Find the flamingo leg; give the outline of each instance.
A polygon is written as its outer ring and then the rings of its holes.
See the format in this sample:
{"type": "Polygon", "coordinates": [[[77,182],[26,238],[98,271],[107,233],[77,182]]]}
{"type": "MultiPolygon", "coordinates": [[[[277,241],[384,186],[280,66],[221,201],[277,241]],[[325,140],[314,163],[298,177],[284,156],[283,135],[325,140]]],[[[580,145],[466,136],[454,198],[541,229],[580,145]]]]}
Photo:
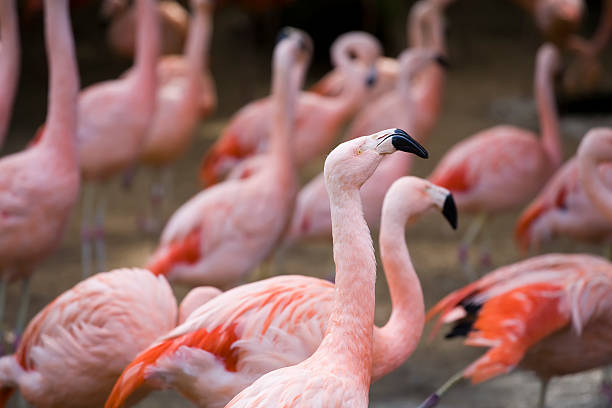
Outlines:
{"type": "Polygon", "coordinates": [[[97,272],[101,272],[106,271],[106,246],[104,232],[105,234],[104,226],[105,222],[106,200],[106,196],[102,193],[96,209],[95,224],[95,246],[97,266],[97,272]]]}
{"type": "Polygon", "coordinates": [[[15,340],[13,346],[15,350],[19,344],[22,335],[24,330],[27,317],[30,300],[31,286],[31,275],[28,275],[22,282],[22,288],[21,292],[20,305],[18,311],[15,332],[15,340]]]}
{"type": "Polygon", "coordinates": [[[458,256],[461,267],[469,280],[473,280],[477,277],[472,266],[469,262],[469,250],[471,246],[480,234],[487,219],[487,213],[479,213],[470,224],[465,234],[460,243],[458,256]]]}
{"type": "Polygon", "coordinates": [[[82,274],[83,280],[92,274],[93,262],[93,257],[92,242],[93,236],[90,222],[93,212],[95,193],[95,187],[90,183],[84,184],[83,193],[82,215],[81,226],[81,252],[82,274]]]}
{"type": "Polygon", "coordinates": [[[494,267],[491,254],[491,240],[490,230],[483,229],[482,234],[482,242],[480,248],[480,258],[479,262],[480,276],[481,276],[490,271],[494,267]]]}
{"type": "Polygon", "coordinates": [[[544,408],[546,405],[546,396],[548,388],[549,382],[551,380],[541,378],[540,381],[540,390],[538,402],[538,408],[544,408]]]}

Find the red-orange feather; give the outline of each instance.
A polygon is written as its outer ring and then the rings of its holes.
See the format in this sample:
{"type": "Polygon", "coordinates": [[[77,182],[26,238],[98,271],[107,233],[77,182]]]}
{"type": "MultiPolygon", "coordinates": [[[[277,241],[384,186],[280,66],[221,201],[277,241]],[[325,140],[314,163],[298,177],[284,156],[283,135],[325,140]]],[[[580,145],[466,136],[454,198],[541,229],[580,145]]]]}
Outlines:
{"type": "Polygon", "coordinates": [[[463,162],[457,165],[442,169],[444,171],[436,171],[429,179],[432,183],[450,190],[452,193],[465,192],[471,189],[471,184],[467,176],[467,162],[463,162]]]}
{"type": "Polygon", "coordinates": [[[172,243],[162,248],[152,257],[152,261],[145,267],[156,275],[166,275],[174,265],[182,263],[192,264],[198,261],[201,257],[200,244],[200,228],[194,230],[181,240],[172,243]]]}
{"type": "Polygon", "coordinates": [[[223,362],[227,370],[233,372],[237,371],[238,353],[231,347],[238,338],[235,332],[236,323],[218,327],[211,331],[200,329],[175,338],[166,340],[144,351],[131,362],[124,370],[114,387],[106,403],[104,408],[117,408],[123,405],[129,396],[133,394],[138,388],[144,385],[147,379],[147,369],[155,365],[161,357],[172,355],[182,346],[204,350],[214,355],[223,362]]]}

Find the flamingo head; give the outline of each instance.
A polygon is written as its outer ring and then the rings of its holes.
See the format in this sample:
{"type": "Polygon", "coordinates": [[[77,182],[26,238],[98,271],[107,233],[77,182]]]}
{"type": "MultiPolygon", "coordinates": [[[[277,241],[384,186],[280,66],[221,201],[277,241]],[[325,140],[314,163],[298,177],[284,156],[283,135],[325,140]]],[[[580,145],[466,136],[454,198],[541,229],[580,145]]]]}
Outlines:
{"type": "Polygon", "coordinates": [[[536,3],[535,15],[536,23],[541,31],[544,33],[549,40],[559,45],[565,42],[568,36],[579,28],[582,19],[584,8],[583,0],[544,0],[536,3]]]}
{"type": "Polygon", "coordinates": [[[422,158],[428,158],[427,150],[403,130],[396,128],[390,128],[367,136],[363,136],[340,144],[329,154],[325,162],[324,171],[326,183],[329,190],[331,184],[340,188],[351,186],[359,188],[372,174],[384,156],[391,154],[399,150],[417,155],[422,158]]]}
{"type": "Polygon", "coordinates": [[[382,225],[386,225],[390,222],[393,225],[404,225],[408,222],[414,222],[426,213],[433,209],[439,210],[449,223],[453,229],[456,229],[458,220],[457,209],[454,199],[450,191],[427,180],[418,177],[410,176],[405,176],[400,178],[394,182],[387,192],[383,205],[382,214],[382,225]]]}

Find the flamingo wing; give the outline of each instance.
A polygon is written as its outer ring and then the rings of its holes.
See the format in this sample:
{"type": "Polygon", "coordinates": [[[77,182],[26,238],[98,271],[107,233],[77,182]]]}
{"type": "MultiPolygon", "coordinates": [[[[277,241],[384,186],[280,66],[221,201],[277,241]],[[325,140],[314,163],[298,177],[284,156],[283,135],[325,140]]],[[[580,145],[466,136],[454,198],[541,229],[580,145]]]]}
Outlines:
{"type": "Polygon", "coordinates": [[[249,371],[261,374],[285,366],[298,363],[306,358],[316,350],[322,338],[333,300],[333,285],[327,281],[303,276],[281,276],[238,287],[222,294],[196,309],[186,321],[139,355],[123,372],[108,400],[106,407],[119,407],[137,389],[148,381],[179,375],[176,371],[189,370],[191,366],[184,356],[198,356],[201,366],[196,368],[201,371],[198,376],[206,375],[206,370],[221,369],[225,372],[249,371]],[[206,352],[209,362],[204,365],[205,356],[200,352],[206,352]]]}
{"type": "Polygon", "coordinates": [[[554,254],[537,257],[502,268],[463,288],[448,295],[430,310],[428,318],[440,314],[435,331],[441,323],[455,323],[454,327],[447,337],[467,336],[466,345],[490,347],[488,351],[464,371],[464,375],[476,382],[484,381],[513,369],[521,360],[530,347],[557,331],[571,324],[577,332],[597,313],[597,302],[612,286],[611,264],[600,258],[584,255],[562,255],[554,254]]]}

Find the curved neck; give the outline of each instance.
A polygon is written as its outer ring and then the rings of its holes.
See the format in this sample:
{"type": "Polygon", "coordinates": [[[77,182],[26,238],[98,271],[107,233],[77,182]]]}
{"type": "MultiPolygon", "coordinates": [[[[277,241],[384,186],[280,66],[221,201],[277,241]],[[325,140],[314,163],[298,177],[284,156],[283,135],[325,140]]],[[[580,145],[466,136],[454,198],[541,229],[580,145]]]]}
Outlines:
{"type": "Polygon", "coordinates": [[[386,363],[374,367],[372,375],[374,379],[378,379],[403,363],[407,357],[411,355],[417,346],[423,329],[425,318],[424,303],[422,289],[417,275],[412,264],[405,239],[405,223],[412,215],[404,214],[405,218],[399,221],[394,217],[383,216],[381,222],[379,241],[383,267],[390,292],[392,305],[392,311],[389,321],[374,333],[376,337],[374,355],[374,361],[382,361],[386,363]]]}
{"type": "Polygon", "coordinates": [[[48,110],[44,134],[40,145],[52,146],[61,150],[74,152],[74,139],[76,131],[76,110],[79,85],[79,79],[68,7],[68,0],[45,0],[45,34],[50,73],[49,84],[48,110]]]}
{"type": "MultiPolygon", "coordinates": [[[[602,153],[595,151],[598,144],[593,144],[586,152],[582,152],[582,146],[579,150],[578,161],[580,181],[588,197],[596,208],[609,220],[612,221],[612,192],[608,186],[604,184],[598,167],[601,162],[612,160],[612,157],[604,157],[605,150],[602,148],[602,153]]],[[[606,143],[612,143],[612,137],[608,136],[606,143]]]]}
{"type": "Polygon", "coordinates": [[[376,268],[373,248],[370,233],[364,218],[358,188],[329,191],[332,227],[334,262],[336,266],[335,291],[334,303],[326,334],[316,354],[324,350],[326,358],[336,359],[346,372],[359,377],[364,385],[369,386],[371,379],[372,345],[373,335],[376,268]]]}
{"type": "Polygon", "coordinates": [[[0,122],[0,146],[9,123],[12,110],[13,102],[18,83],[20,57],[20,53],[18,19],[15,0],[2,0],[0,3],[0,85],[0,122]]]}
{"type": "Polygon", "coordinates": [[[534,91],[538,109],[541,137],[541,142],[543,149],[554,168],[557,168],[562,163],[562,149],[560,137],[560,131],[558,114],[556,108],[553,81],[553,68],[548,60],[538,60],[534,81],[534,91]]]}
{"type": "Polygon", "coordinates": [[[158,11],[154,0],[136,0],[137,4],[137,24],[135,66],[134,73],[137,79],[135,85],[137,94],[143,99],[149,101],[154,100],[156,81],[156,75],[157,61],[159,53],[159,43],[160,39],[158,15],[158,11]]]}
{"type": "Polygon", "coordinates": [[[185,48],[184,54],[189,66],[189,88],[194,98],[198,98],[201,91],[201,83],[202,73],[204,69],[208,64],[212,26],[212,21],[211,10],[207,7],[196,7],[193,13],[189,27],[189,32],[185,48]]]}

